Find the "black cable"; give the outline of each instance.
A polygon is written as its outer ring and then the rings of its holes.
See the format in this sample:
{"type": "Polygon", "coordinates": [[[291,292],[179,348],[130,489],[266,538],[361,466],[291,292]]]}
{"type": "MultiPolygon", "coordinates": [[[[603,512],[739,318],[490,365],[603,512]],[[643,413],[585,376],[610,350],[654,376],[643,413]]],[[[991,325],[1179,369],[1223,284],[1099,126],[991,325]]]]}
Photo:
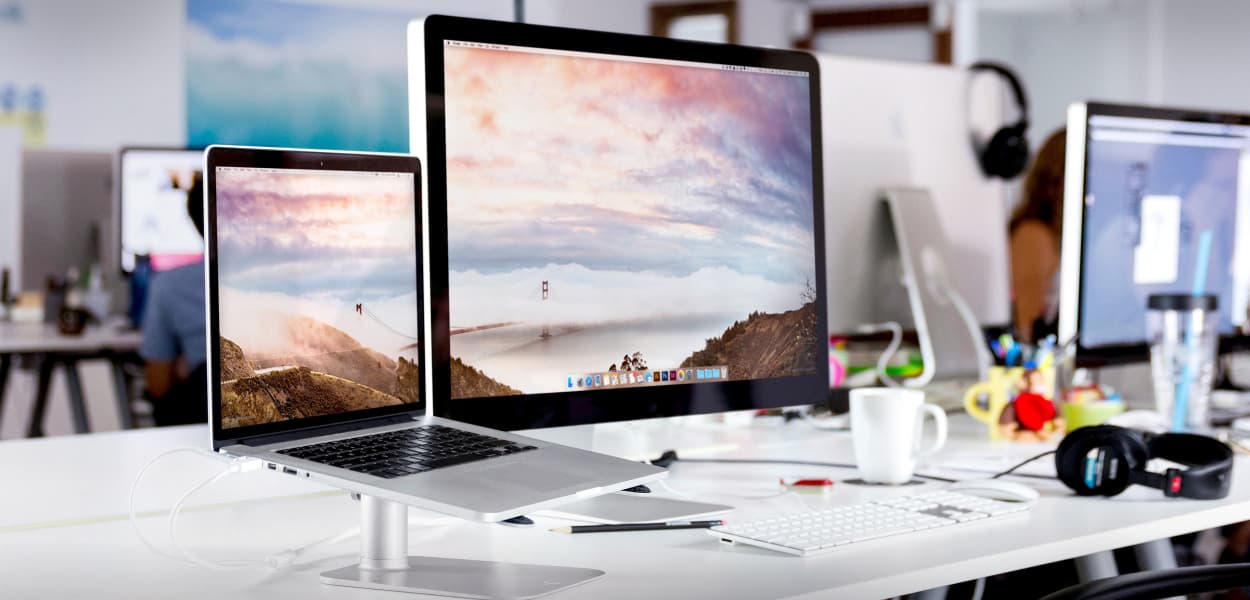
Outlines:
{"type": "MultiPolygon", "coordinates": [[[[1042,458],[1055,454],[1056,450],[1051,450],[1034,456],[1006,470],[989,477],[992,479],[997,479],[1007,475],[1011,474],[1018,469],[1042,458]]],[[[1022,474],[1021,476],[1025,476],[1039,478],[1054,479],[1054,477],[1022,474]]]]}
{"type": "MultiPolygon", "coordinates": [[[[691,459],[679,458],[676,452],[672,450],[667,450],[661,454],[660,458],[649,462],[653,465],[668,469],[674,462],[705,463],[752,464],[781,464],[853,469],[858,468],[853,464],[781,459],[691,459]]],[[[915,473],[914,477],[949,483],[955,482],[956,480],[942,477],[915,473]]]]}

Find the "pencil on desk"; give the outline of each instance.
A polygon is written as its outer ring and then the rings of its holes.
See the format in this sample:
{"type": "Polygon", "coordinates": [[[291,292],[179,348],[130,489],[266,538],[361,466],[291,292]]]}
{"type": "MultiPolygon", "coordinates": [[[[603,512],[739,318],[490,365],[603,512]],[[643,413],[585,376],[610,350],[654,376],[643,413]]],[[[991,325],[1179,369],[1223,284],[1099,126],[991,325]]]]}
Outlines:
{"type": "Polygon", "coordinates": [[[600,525],[581,525],[552,528],[550,531],[557,533],[571,534],[580,533],[607,532],[640,531],[678,529],[707,528],[724,525],[724,520],[710,520],[708,521],[683,521],[673,522],[608,524],[600,525]]]}

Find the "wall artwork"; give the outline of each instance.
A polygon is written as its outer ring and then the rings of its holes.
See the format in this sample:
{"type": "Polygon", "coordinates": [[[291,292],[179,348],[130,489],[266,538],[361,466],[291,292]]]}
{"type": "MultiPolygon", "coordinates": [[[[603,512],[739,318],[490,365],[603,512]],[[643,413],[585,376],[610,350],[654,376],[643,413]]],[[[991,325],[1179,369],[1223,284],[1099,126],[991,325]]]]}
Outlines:
{"type": "Polygon", "coordinates": [[[406,29],[413,11],[255,0],[187,0],[186,43],[186,89],[188,146],[199,147],[217,143],[346,150],[407,152],[408,148],[406,29]]]}

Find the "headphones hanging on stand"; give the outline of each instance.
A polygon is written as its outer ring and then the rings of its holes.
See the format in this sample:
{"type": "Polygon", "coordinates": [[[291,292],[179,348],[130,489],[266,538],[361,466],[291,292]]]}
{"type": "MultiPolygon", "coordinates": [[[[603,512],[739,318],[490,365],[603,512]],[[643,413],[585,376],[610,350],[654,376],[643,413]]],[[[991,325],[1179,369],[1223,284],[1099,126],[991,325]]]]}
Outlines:
{"type": "Polygon", "coordinates": [[[996,74],[1009,85],[1020,115],[1019,119],[1014,123],[1001,127],[989,138],[988,142],[983,142],[973,135],[973,149],[984,174],[989,177],[997,177],[1007,180],[1012,179],[1022,173],[1028,164],[1030,154],[1026,132],[1028,125],[1028,102],[1022,83],[1012,70],[1003,64],[992,62],[978,62],[967,67],[972,73],[989,72],[996,74]]]}
{"type": "Polygon", "coordinates": [[[1227,496],[1230,488],[1233,454],[1230,448],[1216,439],[1199,435],[1179,433],[1151,434],[1115,426],[1104,425],[1078,428],[1068,433],[1059,445],[1055,455],[1055,463],[1060,480],[1079,495],[1113,496],[1122,492],[1132,483],[1162,490],[1165,496],[1199,499],[1219,499],[1227,496]],[[1146,470],[1147,463],[1156,457],[1186,466],[1185,470],[1172,467],[1161,473],[1146,470]]]}

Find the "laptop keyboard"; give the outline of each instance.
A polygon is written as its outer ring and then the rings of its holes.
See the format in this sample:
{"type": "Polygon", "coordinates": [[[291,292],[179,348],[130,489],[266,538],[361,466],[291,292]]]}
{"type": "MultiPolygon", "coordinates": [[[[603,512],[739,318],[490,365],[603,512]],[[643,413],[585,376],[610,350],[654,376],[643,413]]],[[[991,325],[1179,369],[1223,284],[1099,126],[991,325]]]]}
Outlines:
{"type": "Polygon", "coordinates": [[[418,427],[280,450],[279,454],[390,479],[454,465],[535,449],[534,447],[439,425],[427,425],[418,427]]]}

